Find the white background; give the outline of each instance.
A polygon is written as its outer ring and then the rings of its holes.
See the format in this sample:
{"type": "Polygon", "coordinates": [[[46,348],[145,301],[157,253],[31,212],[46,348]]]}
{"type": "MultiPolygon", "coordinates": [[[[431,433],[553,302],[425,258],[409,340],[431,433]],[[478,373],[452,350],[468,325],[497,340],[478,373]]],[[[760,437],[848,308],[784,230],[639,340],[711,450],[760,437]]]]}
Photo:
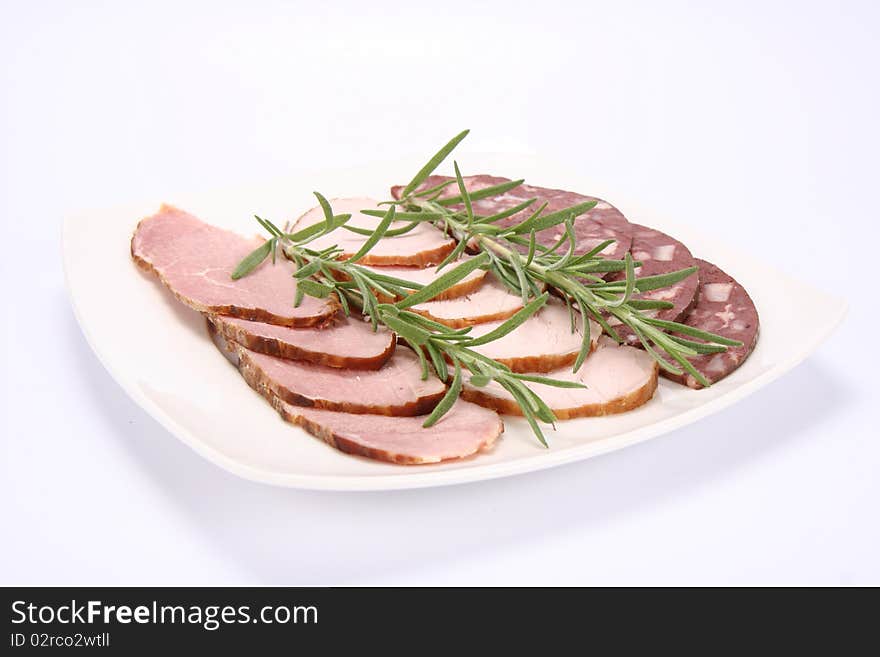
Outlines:
{"type": "Polygon", "coordinates": [[[877,436],[876,258],[878,239],[878,3],[718,2],[532,2],[348,3],[321,9],[318,3],[45,3],[0,1],[0,172],[3,350],[0,584],[880,584],[880,441],[877,436]],[[306,162],[322,168],[432,150],[464,126],[472,128],[468,149],[528,151],[578,168],[597,195],[608,187],[720,235],[788,273],[850,300],[850,315],[840,330],[804,365],[730,410],[641,446],[555,470],[473,485],[411,492],[340,494],[276,489],[240,480],[203,461],[135,406],[100,366],[82,337],[66,297],[59,253],[61,219],[78,209],[276,178],[306,162]]]}

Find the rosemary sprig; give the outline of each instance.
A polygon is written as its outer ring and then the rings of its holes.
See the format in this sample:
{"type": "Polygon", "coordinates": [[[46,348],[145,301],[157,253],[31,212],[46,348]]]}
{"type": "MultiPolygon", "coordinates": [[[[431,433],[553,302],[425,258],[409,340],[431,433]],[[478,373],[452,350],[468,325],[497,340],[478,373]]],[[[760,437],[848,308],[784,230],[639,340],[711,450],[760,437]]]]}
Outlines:
{"type": "Polygon", "coordinates": [[[297,280],[296,305],[306,295],[323,298],[335,293],[347,315],[356,310],[369,318],[374,327],[382,325],[391,330],[420,357],[423,378],[427,378],[432,368],[441,380],[450,384],[446,394],[425,421],[424,426],[431,426],[447,413],[460,395],[465,375],[473,385],[484,386],[493,380],[510,392],[522,407],[525,417],[540,442],[547,447],[539,422],[553,424],[556,420],[552,411],[542,399],[526,386],[524,382],[537,382],[559,387],[584,387],[578,383],[512,372],[509,367],[481,354],[474,348],[500,338],[514,330],[546,304],[548,293],[541,294],[530,300],[515,314],[489,333],[479,337],[470,336],[471,327],[454,330],[408,309],[434,298],[460,281],[476,269],[489,267],[491,256],[484,252],[449,269],[429,284],[424,285],[383,274],[357,264],[380,239],[388,235],[398,213],[394,203],[381,213],[381,221],[355,255],[342,259],[342,251],[334,246],[320,250],[309,249],[310,242],[343,226],[350,217],[346,215],[335,216],[326,198],[315,192],[325,216],[323,221],[293,234],[285,233],[270,221],[257,217],[258,221],[271,237],[240,262],[232,277],[239,278],[251,272],[279,247],[297,266],[294,276],[297,280]],[[380,302],[380,297],[401,299],[395,303],[380,302]]]}
{"type": "Polygon", "coordinates": [[[507,192],[521,184],[522,180],[509,182],[468,193],[457,162],[453,165],[459,194],[448,198],[426,197],[416,191],[465,136],[466,132],[460,134],[443,147],[418,173],[404,189],[398,203],[409,221],[418,221],[420,215],[464,244],[488,256],[490,270],[509,288],[527,301],[548,287],[554,289],[565,301],[571,312],[578,312],[583,316],[584,336],[583,345],[574,364],[575,372],[580,368],[589,352],[590,343],[589,318],[596,320],[610,336],[620,342],[620,337],[606,319],[609,315],[630,328],[663,369],[680,375],[683,368],[705,387],[711,384],[686,358],[700,354],[717,352],[742,343],[679,323],[656,319],[643,311],[671,307],[667,302],[633,299],[633,295],[676,284],[697,270],[693,267],[662,275],[638,278],[633,271],[639,264],[627,253],[623,261],[605,260],[598,254],[612,242],[608,241],[583,254],[576,255],[575,218],[591,209],[596,202],[588,202],[545,214],[546,203],[537,209],[527,218],[514,226],[501,226],[496,222],[533,207],[535,199],[526,201],[509,210],[481,218],[473,213],[473,201],[507,192]],[[536,243],[535,233],[556,226],[565,229],[556,244],[548,247],[536,243]],[[624,270],[625,280],[606,282],[595,274],[624,270]],[[704,343],[669,334],[676,333],[698,338],[704,343]],[[520,251],[528,249],[525,259],[520,251]],[[664,354],[679,365],[671,364],[664,354]]]}
{"type": "Polygon", "coordinates": [[[611,316],[630,328],[662,368],[678,374],[682,371],[663,357],[667,355],[707,387],[709,383],[687,360],[687,356],[722,351],[738,342],[674,322],[656,319],[642,311],[672,307],[667,301],[633,299],[633,295],[675,284],[696,271],[694,267],[658,276],[638,278],[633,271],[641,264],[627,254],[623,260],[605,260],[598,255],[613,241],[603,242],[586,253],[578,254],[573,221],[596,205],[591,201],[545,214],[546,202],[518,224],[502,227],[498,222],[532,208],[536,198],[490,216],[475,215],[472,202],[510,191],[524,182],[519,179],[469,193],[456,161],[455,178],[424,190],[418,188],[468,134],[465,130],[442,147],[403,189],[401,199],[382,202],[388,210],[365,209],[361,212],[381,219],[375,230],[345,226],[351,215],[334,215],[329,202],[319,192],[315,194],[324,213],[324,220],[294,233],[286,233],[268,220],[255,217],[271,237],[241,261],[231,276],[235,279],[247,275],[271,255],[274,263],[278,246],[297,266],[296,305],[307,295],[323,298],[335,294],[347,316],[354,309],[369,319],[374,327],[386,326],[418,354],[424,379],[432,369],[450,388],[423,425],[430,426],[448,412],[460,394],[465,375],[473,386],[481,387],[495,381],[513,396],[537,438],[547,446],[539,422],[553,424],[556,419],[551,409],[525,382],[562,387],[585,387],[578,383],[517,372],[473,349],[512,332],[547,303],[549,287],[562,297],[571,314],[571,330],[576,330],[575,313],[581,313],[585,337],[573,367],[576,372],[588,356],[591,341],[589,319],[594,319],[613,339],[621,340],[606,318],[611,316]],[[488,334],[476,338],[469,335],[471,328],[452,329],[408,309],[441,294],[477,268],[489,269],[502,283],[522,297],[523,308],[488,334]],[[357,264],[382,238],[405,234],[424,221],[432,223],[458,240],[458,245],[440,265],[438,271],[454,263],[467,247],[476,250],[478,255],[450,269],[427,285],[389,276],[357,264]],[[309,242],[342,228],[368,237],[356,254],[344,260],[342,250],[334,246],[321,250],[309,249],[309,242]],[[537,243],[536,232],[561,225],[563,235],[550,247],[537,243]],[[604,281],[598,274],[624,270],[624,281],[604,281]],[[440,199],[444,190],[456,183],[459,194],[440,199]],[[401,299],[393,304],[379,301],[383,299],[401,299]]]}

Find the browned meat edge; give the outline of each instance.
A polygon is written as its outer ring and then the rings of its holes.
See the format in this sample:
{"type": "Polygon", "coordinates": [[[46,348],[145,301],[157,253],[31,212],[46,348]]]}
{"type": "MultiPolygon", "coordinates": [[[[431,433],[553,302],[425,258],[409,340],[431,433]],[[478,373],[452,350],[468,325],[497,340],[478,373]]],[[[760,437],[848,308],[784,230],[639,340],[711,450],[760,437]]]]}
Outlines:
{"type": "MultiPolygon", "coordinates": [[[[443,397],[445,390],[420,398],[416,401],[396,406],[366,406],[355,401],[341,402],[306,397],[288,389],[277,386],[272,379],[266,377],[262,370],[252,362],[247,353],[240,346],[227,342],[226,349],[237,346],[238,369],[249,386],[271,402],[277,398],[292,405],[357,414],[367,414],[389,416],[416,416],[430,413],[443,397]]],[[[216,338],[220,334],[210,321],[206,321],[209,334],[216,344],[220,344],[216,338]]],[[[221,334],[221,339],[226,340],[221,334]]]]}
{"type": "Polygon", "coordinates": [[[438,264],[454,249],[456,244],[455,239],[432,250],[425,250],[408,256],[392,255],[387,256],[372,254],[368,254],[358,262],[363,265],[380,266],[413,266],[422,268],[438,264]]]}
{"type": "MultiPolygon", "coordinates": [[[[430,301],[450,300],[459,298],[470,294],[476,290],[484,283],[485,275],[468,280],[460,281],[429,300],[430,301]]],[[[392,303],[401,300],[405,297],[401,295],[393,297],[377,292],[376,295],[378,300],[383,303],[392,303]]],[[[337,272],[336,276],[338,280],[345,281],[349,280],[349,277],[337,272]]],[[[399,277],[406,280],[406,276],[400,273],[399,277]]],[[[429,314],[424,312],[419,313],[430,318],[429,314]]],[[[415,312],[420,312],[413,308],[409,308],[415,312]]]]}
{"type": "Polygon", "coordinates": [[[205,313],[218,314],[277,325],[295,327],[321,327],[331,320],[341,307],[335,296],[330,299],[325,313],[309,317],[299,317],[293,318],[280,316],[262,309],[246,308],[232,305],[212,306],[205,306],[179,294],[167,280],[151,263],[134,253],[134,237],[133,235],[130,248],[132,258],[139,268],[148,273],[156,275],[160,281],[179,301],[196,310],[205,313]]]}
{"type": "MultiPolygon", "coordinates": [[[[547,354],[541,355],[510,358],[496,358],[497,361],[509,367],[513,372],[520,373],[546,373],[573,364],[577,357],[577,352],[563,354],[547,354]]],[[[594,342],[590,348],[591,354],[595,347],[594,342]]]]}
{"type": "Polygon", "coordinates": [[[492,448],[504,429],[501,422],[501,429],[498,433],[488,435],[481,445],[471,454],[452,457],[438,461],[425,459],[365,446],[338,434],[317,422],[312,421],[298,415],[291,415],[277,399],[270,400],[273,406],[279,413],[284,420],[301,427],[310,434],[320,439],[332,447],[345,453],[400,465],[427,465],[441,462],[456,461],[475,456],[492,448]]]}
{"type": "MultiPolygon", "coordinates": [[[[655,364],[654,373],[649,382],[637,390],[622,398],[617,399],[605,404],[588,404],[583,406],[567,409],[554,409],[554,413],[559,420],[567,420],[582,417],[595,417],[622,413],[638,407],[646,403],[654,396],[658,383],[658,373],[659,367],[655,364]]],[[[487,394],[478,389],[464,388],[461,395],[463,399],[473,402],[502,414],[519,416],[523,415],[522,409],[515,401],[487,394]]]]}
{"type": "MultiPolygon", "coordinates": [[[[415,306],[408,309],[427,318],[442,324],[451,328],[463,328],[479,324],[508,319],[522,309],[522,306],[508,311],[503,311],[482,315],[477,314],[470,317],[462,318],[447,318],[437,317],[433,315],[427,310],[415,306]]],[[[441,296],[433,300],[442,300],[441,296]]],[[[480,312],[475,309],[475,313],[480,312]]],[[[466,293],[462,295],[466,297],[466,293]]]]}
{"type": "Polygon", "coordinates": [[[329,367],[360,370],[379,370],[390,358],[396,349],[396,334],[393,334],[389,346],[382,354],[369,358],[346,356],[306,350],[280,341],[276,339],[263,336],[256,336],[240,327],[234,327],[221,322],[217,324],[213,322],[211,315],[206,315],[208,322],[225,337],[253,351],[281,358],[308,362],[329,367]]]}

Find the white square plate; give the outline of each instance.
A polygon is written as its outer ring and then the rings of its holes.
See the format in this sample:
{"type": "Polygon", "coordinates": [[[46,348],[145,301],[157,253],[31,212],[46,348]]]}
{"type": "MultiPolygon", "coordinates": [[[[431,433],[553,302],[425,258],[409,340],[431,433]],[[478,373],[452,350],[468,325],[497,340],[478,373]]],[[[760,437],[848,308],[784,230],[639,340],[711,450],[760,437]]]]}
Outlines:
{"type": "MultiPolygon", "coordinates": [[[[654,399],[638,410],[615,416],[560,422],[556,431],[547,431],[551,449],[541,448],[521,419],[505,418],[506,431],[493,451],[467,460],[427,466],[397,466],[342,454],[284,421],[244,381],[207,338],[203,317],[178,303],[153,277],[143,273],[130,261],[129,241],[137,220],[154,212],[162,200],[175,204],[212,223],[246,233],[258,233],[254,212],[282,222],[314,205],[311,189],[320,189],[327,197],[365,195],[386,198],[388,185],[418,168],[418,160],[353,169],[317,172],[266,186],[209,194],[186,194],[125,207],[88,212],[66,219],[63,231],[63,255],[68,288],[76,315],[90,346],[123,389],[161,424],[204,457],[243,477],[271,484],[314,489],[347,490],[403,489],[476,481],[532,471],[587,458],[647,440],[715,413],[763,387],[805,359],[835,328],[846,313],[846,303],[726,248],[719,236],[706,236],[614,197],[609,199],[633,220],[668,232],[687,244],[695,255],[720,265],[746,287],[758,307],[762,330],[756,350],[740,369],[707,390],[695,391],[662,380],[654,399]]],[[[570,171],[562,171],[528,156],[508,155],[467,155],[467,171],[523,175],[532,182],[602,195],[602,190],[578,181],[570,171]]]]}

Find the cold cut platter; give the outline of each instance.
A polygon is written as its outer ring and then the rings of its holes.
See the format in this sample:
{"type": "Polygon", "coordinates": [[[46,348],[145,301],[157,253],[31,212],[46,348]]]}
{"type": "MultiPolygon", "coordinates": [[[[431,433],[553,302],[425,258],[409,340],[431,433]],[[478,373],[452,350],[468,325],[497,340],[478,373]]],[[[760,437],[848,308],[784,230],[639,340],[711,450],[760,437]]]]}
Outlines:
{"type": "Polygon", "coordinates": [[[74,307],[87,339],[112,375],[141,406],[199,453],[243,476],[264,482],[308,488],[363,490],[428,486],[492,478],[583,459],[664,433],[729,405],[777,377],[806,357],[843,317],[845,304],[732,252],[718,236],[700,235],[577,181],[571,174],[520,156],[468,156],[460,165],[450,155],[466,133],[461,133],[422,166],[402,173],[400,163],[353,170],[304,172],[301,181],[252,190],[179,198],[175,202],[93,212],[66,221],[64,239],[65,270],[74,307]],[[818,317],[805,308],[823,307],[818,317]]]}

